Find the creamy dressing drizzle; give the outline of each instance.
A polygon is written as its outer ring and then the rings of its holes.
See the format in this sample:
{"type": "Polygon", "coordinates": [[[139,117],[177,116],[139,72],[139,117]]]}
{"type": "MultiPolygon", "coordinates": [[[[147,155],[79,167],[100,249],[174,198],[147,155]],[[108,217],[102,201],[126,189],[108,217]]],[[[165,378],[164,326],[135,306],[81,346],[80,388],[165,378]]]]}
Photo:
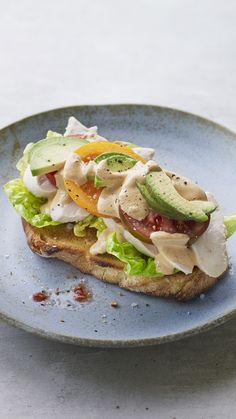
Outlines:
{"type": "Polygon", "coordinates": [[[79,185],[83,185],[87,180],[89,176],[94,175],[94,169],[96,165],[96,163],[92,160],[88,162],[90,163],[85,163],[81,161],[77,153],[72,153],[67,160],[64,167],[64,179],[70,180],[78,184],[79,185]]]}
{"type": "Polygon", "coordinates": [[[146,163],[137,162],[134,167],[122,172],[113,172],[108,168],[106,160],[102,160],[97,167],[96,174],[103,179],[106,186],[103,190],[98,201],[98,208],[99,212],[112,217],[119,217],[119,204],[124,212],[138,220],[142,220],[148,215],[149,209],[147,203],[139,191],[136,185],[137,181],[143,182],[146,174],[152,170],[158,170],[159,168],[156,162],[151,160],[146,163]]]}
{"type": "Polygon", "coordinates": [[[191,201],[192,200],[207,200],[207,197],[205,192],[195,183],[191,180],[181,175],[175,174],[174,172],[166,171],[164,172],[170,177],[173,184],[173,185],[179,194],[184,198],[191,201]]]}

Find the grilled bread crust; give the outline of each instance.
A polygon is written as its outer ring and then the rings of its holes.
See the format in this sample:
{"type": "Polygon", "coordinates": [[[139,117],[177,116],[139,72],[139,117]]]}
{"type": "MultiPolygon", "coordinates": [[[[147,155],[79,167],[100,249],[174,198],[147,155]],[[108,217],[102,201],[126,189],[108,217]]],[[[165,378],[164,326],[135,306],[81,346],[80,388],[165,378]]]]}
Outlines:
{"type": "Polygon", "coordinates": [[[187,275],[180,272],[173,275],[156,278],[150,278],[139,276],[128,276],[123,270],[124,264],[115,257],[107,254],[92,256],[89,251],[90,247],[96,240],[96,233],[94,229],[87,229],[85,237],[79,238],[74,235],[73,230],[69,230],[69,225],[65,224],[41,228],[34,227],[22,219],[23,226],[27,239],[28,245],[33,252],[41,256],[60,259],[78,268],[81,272],[93,275],[97,278],[109,283],[118,285],[122,288],[132,291],[139,292],[156,297],[175,298],[182,301],[191,299],[205,292],[217,282],[219,278],[214,278],[207,275],[195,267],[192,273],[187,275]]]}

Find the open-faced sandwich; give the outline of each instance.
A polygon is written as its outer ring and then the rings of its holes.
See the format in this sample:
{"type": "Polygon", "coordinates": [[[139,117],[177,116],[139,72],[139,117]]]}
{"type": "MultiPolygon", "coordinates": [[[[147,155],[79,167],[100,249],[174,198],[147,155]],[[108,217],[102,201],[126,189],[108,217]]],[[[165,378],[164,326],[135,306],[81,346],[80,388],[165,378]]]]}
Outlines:
{"type": "Polygon", "coordinates": [[[236,215],[224,217],[213,196],[203,190],[194,182],[178,174],[162,169],[154,159],[154,149],[140,147],[124,141],[115,141],[111,142],[97,134],[97,127],[87,128],[71,116],[64,135],[49,131],[45,139],[27,145],[17,166],[20,173],[20,178],[8,182],[4,187],[9,200],[17,212],[21,215],[27,240],[32,251],[42,256],[58,258],[70,263],[85,273],[92,274],[98,278],[130,290],[155,296],[174,297],[183,300],[192,298],[212,287],[228,268],[228,259],[226,249],[226,241],[236,229],[236,215]]]}

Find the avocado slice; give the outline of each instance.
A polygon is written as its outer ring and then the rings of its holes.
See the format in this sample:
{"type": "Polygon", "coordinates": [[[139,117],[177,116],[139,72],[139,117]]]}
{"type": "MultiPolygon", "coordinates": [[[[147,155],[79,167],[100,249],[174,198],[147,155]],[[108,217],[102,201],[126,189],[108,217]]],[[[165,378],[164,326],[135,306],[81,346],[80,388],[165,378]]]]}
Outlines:
{"type": "MultiPolygon", "coordinates": [[[[98,163],[103,160],[107,159],[107,165],[110,170],[114,172],[120,172],[125,171],[133,167],[137,162],[137,160],[127,155],[120,153],[111,152],[107,152],[98,156],[93,160],[97,163],[98,163]]],[[[95,175],[94,181],[94,185],[97,187],[101,187],[105,186],[103,181],[99,176],[95,175]]]]}
{"type": "MultiPolygon", "coordinates": [[[[135,159],[124,153],[110,152],[106,152],[97,156],[94,160],[97,164],[101,161],[106,159],[113,158],[121,160],[125,163],[126,159],[129,159],[135,162],[133,165],[137,162],[135,159]]],[[[128,169],[124,169],[122,170],[126,170],[128,169]]]]}
{"type": "Polygon", "coordinates": [[[52,137],[41,140],[34,144],[30,150],[29,159],[29,163],[31,171],[33,176],[36,176],[58,170],[62,167],[68,157],[71,153],[82,145],[88,143],[88,141],[84,139],[74,137],[74,138],[60,136],[52,137]]]}
{"type": "MultiPolygon", "coordinates": [[[[216,209],[216,205],[214,203],[207,201],[188,201],[179,195],[168,176],[162,171],[157,172],[151,172],[146,177],[146,188],[149,194],[152,198],[151,203],[153,208],[161,214],[177,220],[193,220],[199,222],[203,222],[208,220],[208,215],[216,209]]],[[[144,190],[145,195],[146,190],[144,190]]],[[[148,203],[149,195],[147,201],[148,203]]]]}
{"type": "Polygon", "coordinates": [[[137,181],[136,184],[140,192],[151,208],[156,209],[156,202],[152,195],[149,192],[146,185],[141,183],[137,181]]]}
{"type": "Polygon", "coordinates": [[[122,155],[116,156],[112,156],[107,159],[107,164],[109,169],[114,172],[120,172],[125,171],[133,167],[137,162],[137,160],[136,160],[131,157],[124,155],[120,154],[122,155]]]}
{"type": "MultiPolygon", "coordinates": [[[[140,192],[148,204],[151,209],[157,210],[157,205],[156,201],[153,197],[151,193],[149,191],[146,185],[139,182],[136,182],[136,184],[140,192]]],[[[172,217],[173,218],[171,211],[169,211],[164,207],[161,205],[159,205],[158,210],[159,213],[165,215],[170,218],[172,217]]]]}

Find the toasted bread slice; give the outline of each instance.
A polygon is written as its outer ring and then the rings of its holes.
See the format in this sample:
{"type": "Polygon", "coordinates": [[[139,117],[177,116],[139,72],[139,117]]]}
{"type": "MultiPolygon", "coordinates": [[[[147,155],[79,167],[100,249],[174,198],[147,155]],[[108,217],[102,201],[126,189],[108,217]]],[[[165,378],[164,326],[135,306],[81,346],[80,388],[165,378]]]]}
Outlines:
{"type": "Polygon", "coordinates": [[[207,275],[197,268],[190,274],[186,275],[180,272],[170,276],[166,276],[159,278],[153,278],[128,276],[123,270],[124,265],[114,256],[107,254],[94,256],[90,254],[89,249],[92,244],[96,241],[96,233],[94,229],[87,229],[85,238],[79,238],[74,235],[73,231],[69,230],[67,225],[63,224],[58,226],[41,228],[33,227],[24,220],[22,220],[23,226],[27,239],[28,244],[31,250],[39,255],[44,257],[57,258],[69,263],[85,273],[94,275],[97,278],[109,283],[116,284],[123,288],[137,292],[141,292],[148,295],[168,298],[173,297],[179,300],[186,300],[191,299],[205,292],[217,282],[219,278],[214,278],[207,275]]]}

